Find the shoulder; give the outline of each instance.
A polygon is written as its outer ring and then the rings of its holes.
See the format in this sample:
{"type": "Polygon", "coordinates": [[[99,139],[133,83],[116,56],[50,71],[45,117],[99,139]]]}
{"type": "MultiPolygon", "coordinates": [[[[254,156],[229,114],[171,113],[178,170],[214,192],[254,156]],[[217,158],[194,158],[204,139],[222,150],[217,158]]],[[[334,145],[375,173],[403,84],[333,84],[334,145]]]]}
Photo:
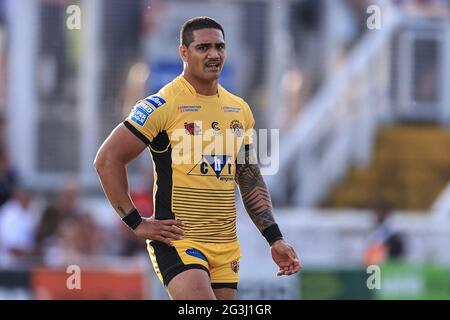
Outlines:
{"type": "Polygon", "coordinates": [[[246,112],[251,112],[251,110],[249,104],[242,98],[230,92],[221,86],[220,86],[222,93],[224,97],[224,100],[228,101],[229,103],[234,105],[235,107],[239,107],[243,109],[245,113],[246,112]]]}
{"type": "Polygon", "coordinates": [[[180,79],[180,77],[177,77],[162,88],[158,91],[158,93],[153,95],[146,98],[144,99],[150,99],[151,101],[150,97],[156,97],[157,101],[159,97],[160,102],[165,103],[172,104],[175,99],[179,96],[184,93],[185,89],[180,79]]]}
{"type": "Polygon", "coordinates": [[[160,108],[164,106],[163,110],[169,107],[168,106],[172,105],[174,100],[182,93],[184,88],[179,84],[178,78],[177,78],[167,84],[156,93],[148,96],[139,101],[138,104],[144,102],[155,110],[160,108]]]}

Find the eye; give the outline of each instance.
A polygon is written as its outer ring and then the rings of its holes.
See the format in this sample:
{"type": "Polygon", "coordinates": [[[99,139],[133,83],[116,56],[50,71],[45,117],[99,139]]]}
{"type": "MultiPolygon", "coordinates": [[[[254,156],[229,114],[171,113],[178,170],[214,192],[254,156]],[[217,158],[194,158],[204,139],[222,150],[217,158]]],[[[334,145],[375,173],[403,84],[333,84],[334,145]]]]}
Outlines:
{"type": "Polygon", "coordinates": [[[221,43],[223,44],[220,44],[217,46],[219,50],[221,50],[225,49],[225,44],[221,43]]]}
{"type": "Polygon", "coordinates": [[[198,49],[201,51],[206,51],[207,50],[207,46],[203,45],[199,45],[201,46],[198,46],[198,49]]]}

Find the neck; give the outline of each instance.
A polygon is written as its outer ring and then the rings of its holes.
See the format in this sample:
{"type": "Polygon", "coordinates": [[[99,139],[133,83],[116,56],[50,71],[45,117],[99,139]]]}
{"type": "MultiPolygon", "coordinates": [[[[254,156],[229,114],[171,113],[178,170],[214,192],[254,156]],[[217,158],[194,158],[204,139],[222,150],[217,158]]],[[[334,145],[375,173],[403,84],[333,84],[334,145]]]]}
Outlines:
{"type": "Polygon", "coordinates": [[[208,96],[217,94],[218,90],[218,82],[217,80],[209,81],[203,81],[191,75],[190,73],[183,71],[182,75],[193,87],[198,94],[204,95],[208,96]]]}

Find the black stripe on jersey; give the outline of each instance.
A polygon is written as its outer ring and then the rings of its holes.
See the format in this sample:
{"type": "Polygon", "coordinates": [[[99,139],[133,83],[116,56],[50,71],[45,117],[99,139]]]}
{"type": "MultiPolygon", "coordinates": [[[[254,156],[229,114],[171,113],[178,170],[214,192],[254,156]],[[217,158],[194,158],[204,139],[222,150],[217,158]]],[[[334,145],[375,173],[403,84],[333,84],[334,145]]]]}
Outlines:
{"type": "Polygon", "coordinates": [[[157,191],[155,197],[155,219],[175,219],[175,215],[172,211],[171,205],[172,201],[172,161],[171,154],[172,150],[170,146],[168,147],[165,143],[169,141],[168,136],[166,131],[163,131],[156,136],[151,143],[152,150],[150,149],[155,166],[157,177],[157,191]],[[163,152],[154,152],[162,149],[167,149],[163,152]]]}
{"type": "Polygon", "coordinates": [[[208,189],[196,188],[182,187],[178,186],[174,186],[174,189],[186,189],[186,191],[202,191],[217,192],[230,194],[234,194],[234,189],[223,190],[219,189],[208,189]]]}
{"type": "Polygon", "coordinates": [[[206,213],[225,214],[227,215],[236,213],[236,208],[224,208],[216,207],[212,206],[211,208],[189,207],[173,203],[174,208],[173,209],[178,212],[181,211],[189,212],[192,215],[198,215],[196,214],[200,212],[206,213]]]}
{"type": "Polygon", "coordinates": [[[224,226],[218,226],[217,228],[213,229],[206,230],[200,231],[188,230],[184,231],[185,233],[186,238],[188,238],[198,236],[211,236],[211,238],[217,238],[215,239],[233,237],[236,232],[236,228],[229,228],[226,230],[222,230],[224,226]]]}
{"type": "Polygon", "coordinates": [[[218,201],[231,203],[235,203],[235,197],[233,196],[229,196],[209,195],[200,195],[188,194],[180,193],[176,191],[174,191],[174,198],[178,199],[179,198],[183,198],[187,200],[198,200],[207,202],[210,201],[218,201]]]}
{"type": "Polygon", "coordinates": [[[178,214],[178,213],[183,214],[184,212],[188,212],[190,216],[196,216],[200,218],[202,216],[207,214],[223,216],[229,215],[233,215],[235,214],[235,210],[223,211],[225,210],[209,210],[197,208],[184,208],[177,206],[178,207],[174,207],[174,211],[178,214]]]}
{"type": "Polygon", "coordinates": [[[209,200],[204,199],[194,198],[187,199],[182,197],[176,196],[174,196],[174,202],[183,203],[194,204],[196,203],[204,205],[234,205],[234,201],[228,201],[230,200],[222,201],[218,201],[217,199],[209,200]],[[198,201],[193,201],[196,200],[198,201]]]}
{"type": "Polygon", "coordinates": [[[187,196],[191,196],[202,197],[206,199],[211,199],[212,197],[217,198],[215,197],[222,198],[226,198],[231,200],[235,199],[235,196],[233,195],[226,195],[212,194],[208,194],[204,192],[203,193],[202,195],[198,194],[190,193],[182,193],[179,191],[174,191],[174,195],[176,194],[181,196],[182,195],[187,196]]]}
{"type": "Polygon", "coordinates": [[[174,203],[173,206],[174,206],[174,211],[186,211],[189,212],[194,215],[198,212],[210,212],[211,210],[217,212],[217,214],[221,214],[222,213],[227,214],[231,214],[236,213],[236,208],[223,208],[212,206],[211,207],[211,208],[194,207],[190,207],[174,203]],[[179,208],[178,210],[175,207],[179,208]]]}
{"type": "Polygon", "coordinates": [[[150,141],[138,130],[132,125],[127,121],[124,121],[123,124],[138,138],[147,146],[150,145],[150,141]]]}
{"type": "Polygon", "coordinates": [[[224,222],[229,223],[235,221],[235,213],[231,214],[225,214],[209,213],[205,213],[201,215],[193,215],[183,211],[175,210],[176,215],[182,220],[187,220],[191,221],[195,223],[203,223],[220,222],[224,222]]]}
{"type": "MultiPolygon", "coordinates": [[[[213,238],[216,240],[229,239],[235,236],[235,231],[229,231],[231,232],[223,233],[215,233],[213,238]]],[[[195,237],[205,237],[211,236],[211,233],[197,233],[199,234],[190,233],[186,232],[186,237],[190,237],[188,238],[195,237]]]]}
{"type": "Polygon", "coordinates": [[[181,219],[182,216],[192,217],[196,217],[199,219],[204,219],[202,218],[207,217],[211,218],[214,217],[218,219],[225,219],[233,217],[237,216],[236,215],[236,211],[211,211],[199,209],[191,208],[184,208],[174,207],[173,212],[175,212],[178,217],[179,215],[181,219]]]}
{"type": "Polygon", "coordinates": [[[189,208],[194,208],[212,210],[218,210],[222,211],[231,210],[235,208],[235,206],[233,204],[225,205],[222,204],[218,206],[212,206],[209,204],[196,204],[184,202],[176,201],[174,201],[174,206],[189,208]]]}
{"type": "MultiPolygon", "coordinates": [[[[228,239],[232,237],[234,237],[236,230],[232,230],[229,232],[217,234],[219,233],[215,233],[214,235],[214,238],[218,240],[221,239],[228,239]]],[[[211,233],[194,233],[186,232],[186,236],[189,237],[206,237],[211,235],[211,233]]]]}
{"type": "MultiPolygon", "coordinates": [[[[219,222],[225,224],[232,223],[236,222],[234,216],[222,217],[223,216],[216,217],[218,216],[202,216],[202,223],[204,224],[215,223],[219,222]]],[[[188,226],[185,228],[188,228],[190,223],[198,223],[199,217],[193,217],[187,214],[186,213],[183,217],[183,221],[186,221],[188,226]]],[[[176,211],[177,216],[180,214],[176,211]]]]}
{"type": "MultiPolygon", "coordinates": [[[[182,221],[186,222],[184,227],[183,225],[183,230],[187,231],[192,229],[193,228],[205,229],[207,227],[211,225],[218,225],[227,226],[231,224],[235,224],[235,220],[231,217],[221,218],[223,217],[210,217],[206,219],[202,219],[200,223],[198,220],[200,219],[195,220],[195,218],[190,216],[183,216],[182,221]]],[[[178,218],[178,214],[177,212],[177,216],[178,218]]]]}
{"type": "Polygon", "coordinates": [[[206,216],[209,217],[215,217],[219,219],[224,218],[228,218],[235,217],[236,213],[236,211],[231,211],[227,212],[221,211],[214,212],[197,210],[189,209],[174,209],[174,212],[176,212],[176,214],[181,216],[196,217],[200,219],[206,216]]]}
{"type": "Polygon", "coordinates": [[[214,236],[214,239],[209,237],[207,236],[209,235],[193,235],[188,238],[191,239],[195,241],[214,242],[230,242],[236,239],[238,237],[234,234],[223,234],[225,235],[220,235],[214,236]],[[211,240],[211,241],[209,240],[210,238],[211,240]]]}
{"type": "Polygon", "coordinates": [[[194,225],[193,224],[192,229],[186,229],[185,232],[192,235],[198,235],[202,234],[207,235],[212,233],[213,231],[218,233],[219,234],[228,234],[235,231],[237,226],[233,223],[228,225],[226,224],[216,224],[207,228],[204,225],[201,231],[194,225]]]}

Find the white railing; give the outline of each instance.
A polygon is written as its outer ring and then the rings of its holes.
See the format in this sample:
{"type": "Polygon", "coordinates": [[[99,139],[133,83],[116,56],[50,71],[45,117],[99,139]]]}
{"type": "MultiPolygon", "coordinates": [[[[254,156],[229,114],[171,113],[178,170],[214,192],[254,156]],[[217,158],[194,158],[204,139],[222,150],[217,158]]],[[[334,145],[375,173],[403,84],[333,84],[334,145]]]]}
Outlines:
{"type": "Polygon", "coordinates": [[[445,221],[443,220],[449,221],[450,217],[450,183],[449,183],[439,196],[432,206],[431,211],[432,217],[437,221],[445,221]]]}
{"type": "Polygon", "coordinates": [[[274,199],[279,203],[287,203],[287,180],[294,179],[292,185],[296,186],[292,199],[293,205],[314,206],[325,197],[330,187],[341,179],[351,165],[365,166],[370,160],[374,138],[380,121],[390,118],[391,114],[389,106],[390,68],[390,43],[401,20],[401,15],[394,9],[387,7],[383,9],[383,24],[380,30],[369,30],[364,37],[355,47],[348,58],[348,63],[326,83],[301,114],[295,124],[289,129],[281,131],[279,172],[273,176],[267,176],[266,179],[274,199]]]}

